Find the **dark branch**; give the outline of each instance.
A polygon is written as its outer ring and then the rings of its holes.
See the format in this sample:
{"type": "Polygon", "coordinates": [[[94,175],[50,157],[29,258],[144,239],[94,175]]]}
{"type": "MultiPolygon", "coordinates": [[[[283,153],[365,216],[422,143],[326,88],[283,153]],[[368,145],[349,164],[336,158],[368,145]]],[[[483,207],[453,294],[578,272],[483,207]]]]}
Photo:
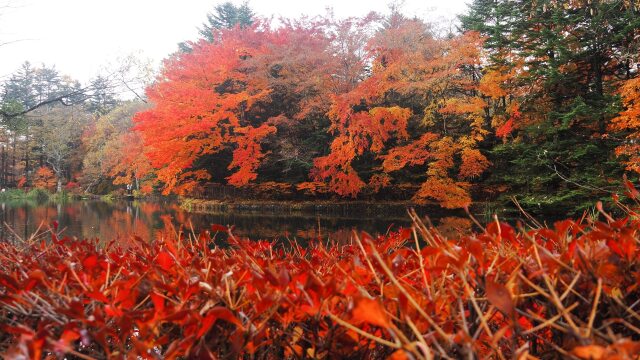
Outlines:
{"type": "Polygon", "coordinates": [[[59,103],[65,106],[70,106],[78,104],[83,102],[87,100],[91,96],[86,96],[81,99],[77,101],[66,102],[66,100],[78,95],[85,95],[88,89],[84,88],[65,94],[49,99],[45,100],[34,105],[24,110],[18,112],[12,113],[4,111],[0,109],[0,115],[4,117],[5,119],[12,118],[24,115],[44,106],[56,103],[59,103]]]}

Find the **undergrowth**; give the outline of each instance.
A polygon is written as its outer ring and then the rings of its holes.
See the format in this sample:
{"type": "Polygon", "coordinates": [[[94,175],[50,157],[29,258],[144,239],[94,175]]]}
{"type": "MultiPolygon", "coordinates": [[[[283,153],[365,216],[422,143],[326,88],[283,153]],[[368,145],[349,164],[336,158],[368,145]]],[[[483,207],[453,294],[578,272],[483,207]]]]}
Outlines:
{"type": "MultiPolygon", "coordinates": [[[[633,359],[640,355],[640,288],[639,216],[631,207],[615,202],[628,216],[615,220],[598,205],[600,222],[587,217],[556,222],[552,227],[543,227],[530,217],[528,226],[511,226],[496,219],[476,234],[448,240],[412,211],[413,227],[374,238],[365,233],[354,233],[352,242],[328,245],[316,240],[304,248],[293,242],[288,247],[234,237],[232,229],[217,225],[199,235],[175,228],[150,242],[134,237],[102,244],[96,241],[61,238],[51,229],[51,239],[41,237],[0,243],[0,351],[6,358],[40,358],[48,355],[87,359],[118,358],[204,358],[306,359],[365,358],[372,359],[497,358],[633,359]],[[226,235],[226,247],[217,246],[216,236],[226,235]]],[[[634,199],[639,194],[630,187],[629,195],[634,199]]]]}

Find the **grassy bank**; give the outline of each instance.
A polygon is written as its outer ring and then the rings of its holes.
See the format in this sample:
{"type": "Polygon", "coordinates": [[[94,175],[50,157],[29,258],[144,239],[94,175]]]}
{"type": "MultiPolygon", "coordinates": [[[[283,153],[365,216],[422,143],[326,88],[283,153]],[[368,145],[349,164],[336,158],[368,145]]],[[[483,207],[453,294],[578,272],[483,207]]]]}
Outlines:
{"type": "Polygon", "coordinates": [[[51,201],[56,202],[63,202],[75,199],[83,198],[80,195],[74,194],[64,191],[57,193],[53,193],[45,189],[35,188],[27,191],[20,189],[7,189],[4,191],[0,192],[0,201],[10,202],[11,201],[20,201],[43,202],[51,201]]]}
{"type": "Polygon", "coordinates": [[[20,189],[8,189],[4,191],[0,192],[0,200],[4,201],[17,200],[21,200],[44,201],[49,200],[54,195],[48,191],[43,189],[36,189],[38,188],[27,191],[20,189]]]}

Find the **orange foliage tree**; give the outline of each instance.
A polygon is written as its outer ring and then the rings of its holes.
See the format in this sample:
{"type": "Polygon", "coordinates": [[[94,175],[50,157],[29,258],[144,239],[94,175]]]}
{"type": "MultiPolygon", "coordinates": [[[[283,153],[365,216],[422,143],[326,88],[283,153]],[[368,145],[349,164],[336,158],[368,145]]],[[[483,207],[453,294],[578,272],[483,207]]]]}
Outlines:
{"type": "Polygon", "coordinates": [[[155,180],[146,176],[153,171],[150,163],[144,152],[144,145],[139,132],[126,132],[109,142],[105,150],[106,156],[102,165],[106,173],[110,176],[114,178],[113,183],[119,185],[133,184],[136,189],[140,190],[144,193],[151,193],[155,180]]]}
{"type": "Polygon", "coordinates": [[[275,128],[259,116],[259,102],[267,100],[270,90],[251,59],[268,51],[267,46],[271,32],[261,30],[256,26],[247,29],[221,30],[221,41],[214,43],[201,42],[191,53],[184,53],[167,60],[158,82],[147,90],[147,97],[156,106],[135,116],[136,128],[142,135],[147,155],[157,172],[158,179],[164,184],[164,192],[184,193],[192,190],[197,183],[210,177],[209,173],[193,165],[199,158],[228,149],[233,150],[233,162],[227,166],[236,171],[228,178],[231,183],[241,185],[256,177],[255,172],[262,156],[260,142],[267,136],[275,132],[275,128]]]}
{"type": "Polygon", "coordinates": [[[33,186],[37,188],[44,189],[52,191],[56,188],[57,179],[54,173],[50,168],[46,167],[40,167],[36,172],[33,181],[33,186]]]}
{"type": "MultiPolygon", "coordinates": [[[[420,20],[410,20],[395,12],[386,18],[373,15],[363,18],[286,21],[277,29],[260,22],[250,27],[219,30],[214,43],[201,42],[189,53],[178,54],[167,60],[157,83],[146,91],[154,107],[135,116],[135,130],[140,134],[145,155],[166,192],[184,193],[194,190],[200,182],[210,180],[215,169],[226,169],[226,181],[233,186],[243,186],[260,179],[260,169],[266,162],[277,169],[277,163],[290,160],[310,164],[309,182],[296,183],[299,190],[312,193],[329,191],[341,196],[356,197],[364,190],[373,193],[398,184],[395,175],[413,171],[423,184],[414,196],[417,201],[437,201],[446,208],[463,207],[470,203],[470,180],[481,175],[490,163],[477,147],[492,125],[487,110],[489,96],[481,96],[479,69],[482,39],[475,32],[447,40],[432,35],[429,26],[420,20]],[[300,144],[318,121],[326,121],[327,147],[312,154],[300,154],[300,144]]],[[[282,180],[263,176],[262,181],[282,180]]]]}
{"type": "MultiPolygon", "coordinates": [[[[328,109],[328,98],[333,91],[344,89],[346,84],[356,81],[352,68],[343,63],[349,54],[337,54],[333,48],[339,43],[346,43],[347,30],[371,21],[367,18],[358,23],[353,19],[337,23],[325,19],[319,20],[284,21],[280,28],[272,29],[264,23],[256,23],[253,27],[218,30],[216,43],[200,42],[190,53],[177,55],[167,61],[157,84],[148,89],[147,95],[155,107],[137,115],[135,129],[141,133],[146,153],[166,193],[170,192],[183,193],[194,189],[200,181],[210,179],[211,175],[202,164],[203,159],[226,150],[233,152],[229,163],[215,164],[229,169],[232,173],[225,178],[230,185],[243,186],[258,178],[258,169],[268,153],[263,147],[264,142],[281,129],[286,133],[291,132],[309,117],[323,115],[328,109]]],[[[279,151],[283,153],[291,148],[291,144],[281,144],[279,151]]],[[[278,139],[279,143],[286,143],[292,139],[278,139]]]]}
{"type": "Polygon", "coordinates": [[[477,90],[479,77],[476,71],[480,61],[481,38],[473,32],[450,40],[439,39],[431,35],[428,25],[418,20],[410,20],[393,13],[382,30],[371,39],[367,47],[372,63],[372,73],[351,91],[334,97],[328,114],[332,121],[331,130],[336,134],[329,155],[316,159],[313,176],[316,181],[327,181],[337,194],[356,196],[367,184],[352,167],[353,161],[367,152],[372,153],[381,161],[376,173],[368,179],[370,187],[379,190],[383,174],[385,184],[390,184],[392,173],[413,166],[426,166],[425,180],[415,196],[417,201],[436,200],[446,208],[465,207],[471,203],[468,180],[480,176],[490,163],[476,147],[487,133],[485,110],[487,104],[480,96],[477,90]]]}
{"type": "Polygon", "coordinates": [[[616,154],[620,156],[626,156],[627,158],[624,162],[627,169],[640,174],[640,144],[637,143],[640,139],[640,77],[627,80],[621,87],[620,91],[625,109],[612,119],[609,126],[610,130],[627,132],[625,143],[616,148],[616,154]]]}

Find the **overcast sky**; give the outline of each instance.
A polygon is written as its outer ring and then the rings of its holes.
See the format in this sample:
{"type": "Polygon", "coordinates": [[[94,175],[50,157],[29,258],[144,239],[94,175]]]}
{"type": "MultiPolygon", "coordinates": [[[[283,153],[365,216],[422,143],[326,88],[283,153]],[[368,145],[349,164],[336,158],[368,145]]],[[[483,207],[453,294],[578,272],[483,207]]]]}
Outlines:
{"type": "MultiPolygon", "coordinates": [[[[0,62],[0,79],[14,71],[26,60],[36,64],[55,65],[60,72],[84,81],[98,73],[99,69],[120,56],[137,53],[158,63],[168,55],[176,50],[178,42],[197,38],[197,28],[205,19],[206,13],[222,0],[16,0],[0,0],[0,62]]],[[[362,16],[371,11],[386,12],[389,0],[250,0],[249,4],[259,16],[290,17],[325,14],[327,8],[332,8],[337,17],[362,16]]],[[[403,13],[417,16],[435,22],[446,22],[465,10],[467,0],[404,0],[403,13]]]]}

